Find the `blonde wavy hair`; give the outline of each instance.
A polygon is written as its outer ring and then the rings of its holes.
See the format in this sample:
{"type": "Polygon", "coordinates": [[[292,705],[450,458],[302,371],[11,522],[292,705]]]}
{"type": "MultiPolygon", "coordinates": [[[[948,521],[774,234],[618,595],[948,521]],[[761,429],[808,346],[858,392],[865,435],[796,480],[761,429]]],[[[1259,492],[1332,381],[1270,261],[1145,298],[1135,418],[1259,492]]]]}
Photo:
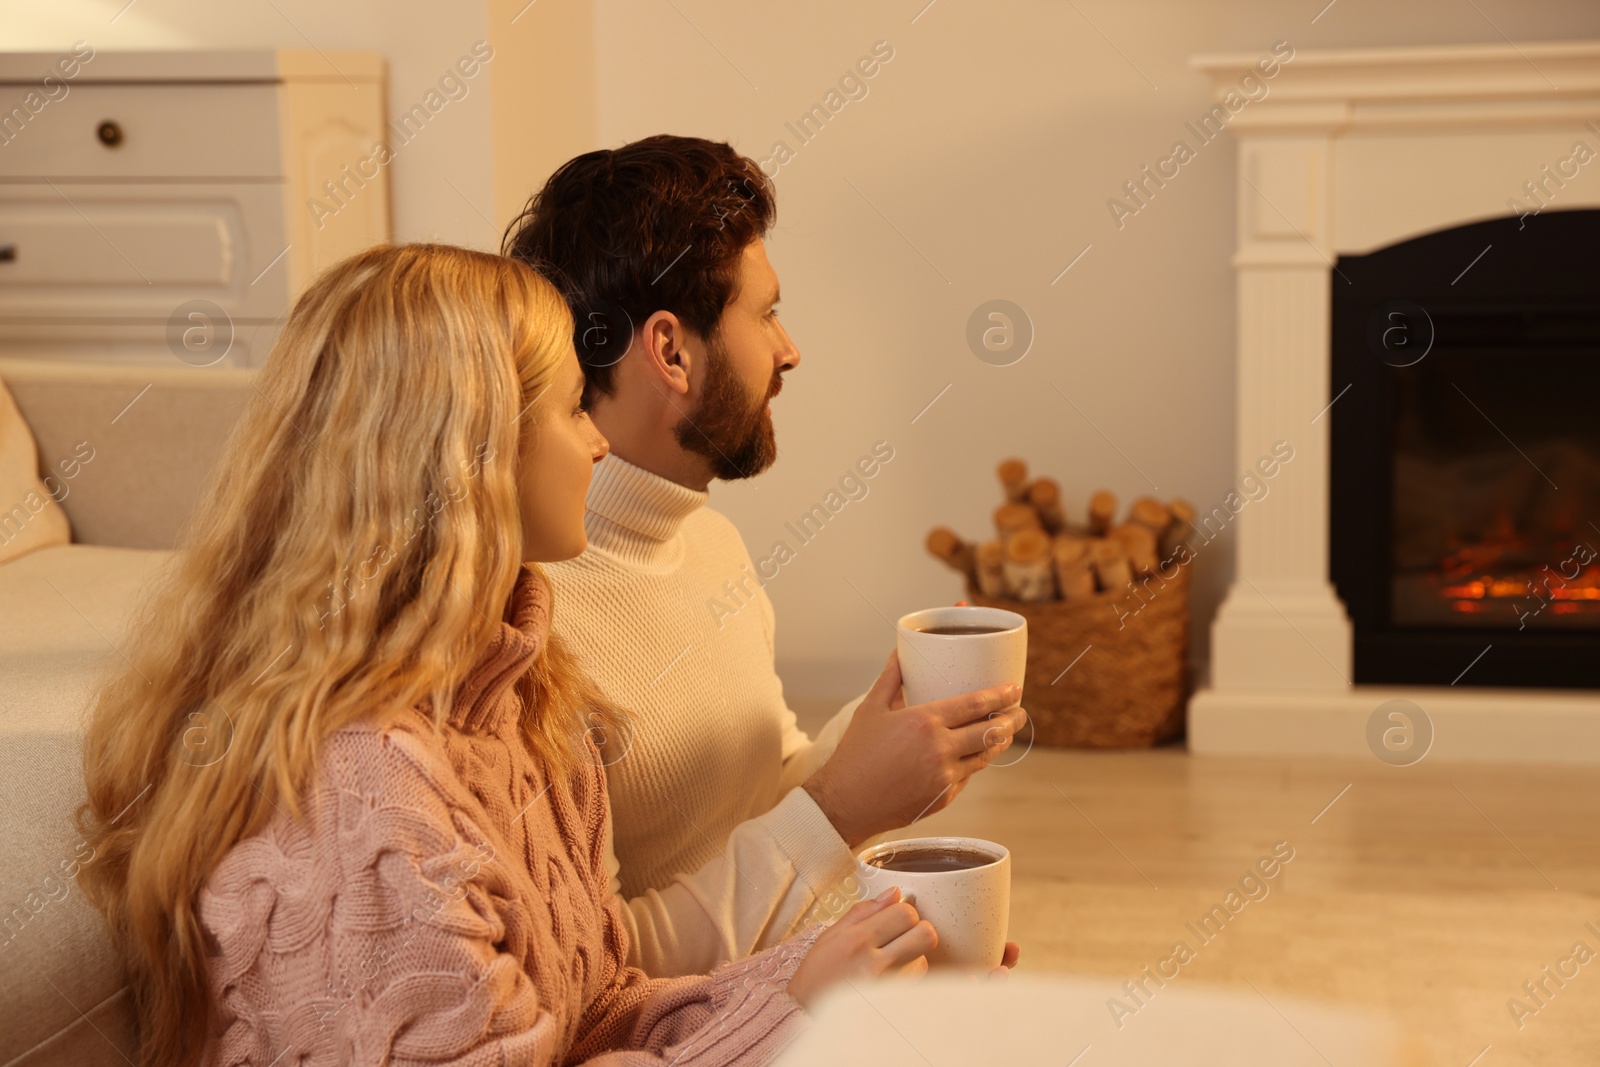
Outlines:
{"type": "MultiPolygon", "coordinates": [[[[517,458],[539,431],[528,412],[570,352],[573,320],[558,291],[530,267],[512,259],[444,245],[378,246],[331,267],[300,298],[255,383],[256,390],[160,587],[146,602],[123,650],[127,665],[98,692],[83,746],[87,799],[78,812],[79,828],[94,851],[78,882],[105,917],[127,965],[141,1030],[143,1064],[186,1067],[198,1061],[215,1019],[207,978],[207,944],[197,911],[199,891],[228,848],[263,828],[279,807],[296,818],[323,739],[352,720],[423,706],[441,724],[456,688],[496,633],[522,562],[517,458]]],[[[553,633],[535,668],[526,737],[554,776],[570,773],[582,757],[585,721],[612,712],[553,633]]]]}

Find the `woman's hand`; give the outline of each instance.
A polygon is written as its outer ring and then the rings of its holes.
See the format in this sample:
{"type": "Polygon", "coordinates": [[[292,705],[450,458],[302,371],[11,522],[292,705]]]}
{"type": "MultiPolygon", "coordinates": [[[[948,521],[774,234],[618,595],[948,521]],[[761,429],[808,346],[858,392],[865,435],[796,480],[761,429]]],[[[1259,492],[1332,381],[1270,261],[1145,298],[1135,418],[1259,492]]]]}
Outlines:
{"type": "Polygon", "coordinates": [[[926,954],[937,945],[937,936],[930,923],[920,918],[911,903],[900,901],[899,887],[892,887],[875,898],[858,903],[819,936],[790,980],[786,990],[808,1011],[819,995],[836,984],[852,980],[876,978],[892,972],[919,975],[927,971],[926,954]]]}

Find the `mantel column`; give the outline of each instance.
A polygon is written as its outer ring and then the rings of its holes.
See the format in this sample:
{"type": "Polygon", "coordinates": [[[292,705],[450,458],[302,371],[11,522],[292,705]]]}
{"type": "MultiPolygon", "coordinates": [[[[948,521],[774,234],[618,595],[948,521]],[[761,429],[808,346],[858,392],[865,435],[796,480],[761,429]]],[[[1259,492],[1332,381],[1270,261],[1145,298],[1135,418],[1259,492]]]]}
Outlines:
{"type": "Polygon", "coordinates": [[[1237,287],[1236,471],[1249,471],[1281,441],[1294,448],[1293,457],[1269,483],[1270,495],[1246,505],[1237,516],[1236,575],[1213,627],[1212,685],[1218,689],[1345,688],[1351,681],[1351,625],[1328,577],[1329,392],[1330,277],[1334,285],[1330,188],[1332,145],[1327,133],[1308,136],[1264,134],[1242,138],[1239,151],[1237,287]]]}

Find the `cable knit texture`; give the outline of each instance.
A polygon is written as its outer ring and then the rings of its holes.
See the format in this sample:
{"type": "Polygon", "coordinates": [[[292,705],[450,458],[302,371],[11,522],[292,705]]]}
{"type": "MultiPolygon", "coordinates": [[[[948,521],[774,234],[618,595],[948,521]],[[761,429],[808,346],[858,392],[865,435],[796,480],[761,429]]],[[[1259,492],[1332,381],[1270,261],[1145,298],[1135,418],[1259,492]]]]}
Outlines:
{"type": "Polygon", "coordinates": [[[628,933],[606,871],[607,786],[597,750],[585,739],[590,760],[568,780],[550,780],[522,734],[530,666],[545,646],[551,593],[539,569],[523,568],[497,636],[461,688],[440,732],[421,709],[389,722],[351,725],[327,738],[309,790],[305,819],[293,823],[281,813],[263,831],[229,849],[200,894],[200,917],[213,942],[209,976],[223,1026],[206,1047],[208,1067],[361,1064],[752,1064],[769,1062],[804,1023],[804,1015],[785,989],[817,929],[706,977],[654,979],[627,965],[628,933]]]}
{"type": "Polygon", "coordinates": [[[635,962],[655,976],[700,973],[781,941],[803,922],[854,869],[853,854],[801,784],[831,753],[858,700],[845,708],[813,742],[796,724],[775,669],[775,616],[740,534],[726,517],[706,506],[710,496],[657,475],[610,453],[596,465],[584,517],[589,548],[577,559],[546,565],[555,592],[555,626],[603,692],[630,713],[634,732],[607,757],[618,889],[627,900],[635,962]]]}

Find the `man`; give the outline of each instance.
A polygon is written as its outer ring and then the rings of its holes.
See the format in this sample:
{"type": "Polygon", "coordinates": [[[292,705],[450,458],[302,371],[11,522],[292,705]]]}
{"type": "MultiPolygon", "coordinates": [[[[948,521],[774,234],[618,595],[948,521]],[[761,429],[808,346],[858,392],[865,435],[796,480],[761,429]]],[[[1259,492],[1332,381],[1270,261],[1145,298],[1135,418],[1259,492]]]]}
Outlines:
{"type": "Polygon", "coordinates": [[[905,708],[893,654],[871,690],[841,710],[814,743],[798,728],[774,669],[774,617],[737,529],[707,505],[710,480],[752,478],[775,462],[777,450],[769,403],[801,356],[777,317],[778,279],[761,240],[775,219],[774,189],[755,163],[723,143],[659,135],[617,149],[586,153],[560,167],[508,230],[505,251],[533,264],[563,289],[574,311],[575,342],[588,379],[583,400],[611,448],[594,472],[586,517],[589,549],[575,561],[545,565],[555,590],[554,625],[607,696],[632,714],[627,737],[603,737],[614,829],[612,867],[633,937],[632,960],[654,976],[703,972],[780,940],[817,910],[819,898],[852,873],[854,849],[872,835],[904,826],[950,803],[969,778],[1002,751],[1026,719],[1013,686],[905,708]],[[725,610],[728,582],[755,603],[731,614],[725,610]]]}

